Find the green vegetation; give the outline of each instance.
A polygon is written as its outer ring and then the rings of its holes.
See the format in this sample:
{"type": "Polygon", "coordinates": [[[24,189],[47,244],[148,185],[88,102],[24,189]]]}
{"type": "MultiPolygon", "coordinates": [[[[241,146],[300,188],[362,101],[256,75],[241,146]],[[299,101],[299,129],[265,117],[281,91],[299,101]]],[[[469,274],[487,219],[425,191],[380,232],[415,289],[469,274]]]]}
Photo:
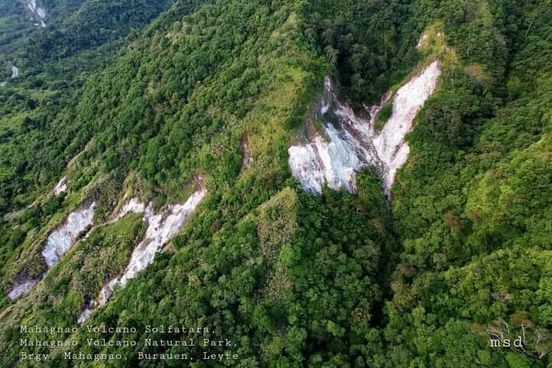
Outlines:
{"type": "Polygon", "coordinates": [[[520,9],[506,3],[503,14],[509,14],[506,19],[496,18],[493,32],[485,33],[510,44],[508,48],[498,50],[492,41],[487,44],[475,35],[456,35],[456,29],[485,30],[484,26],[472,27],[472,23],[493,22],[480,14],[488,4],[480,1],[480,12],[466,15],[467,25],[455,26],[454,19],[445,24],[445,34],[449,35],[463,63],[481,62],[490,78],[483,82],[462,65],[462,70],[442,79],[441,91],[426,107],[410,140],[412,148],[411,164],[401,173],[395,189],[394,216],[404,249],[393,283],[395,295],[387,307],[390,318],[385,334],[392,337],[398,352],[393,366],[407,366],[414,361],[418,364],[445,365],[456,359],[471,361],[477,356],[479,364],[491,366],[546,366],[550,342],[548,337],[551,325],[545,316],[551,302],[542,297],[549,284],[550,214],[552,195],[550,181],[550,114],[552,77],[546,60],[552,49],[549,39],[551,12],[545,4],[526,4],[520,9]],[[498,322],[514,336],[524,325],[528,334],[525,349],[512,349],[525,357],[509,353],[504,357],[504,349],[489,349],[489,329],[498,322]],[[527,13],[527,20],[512,16],[527,13]],[[543,337],[538,344],[534,336],[539,334],[543,337]],[[483,337],[474,338],[474,331],[483,337]]]}
{"type": "MultiPolygon", "coordinates": [[[[4,362],[17,360],[19,353],[20,338],[36,339],[41,340],[44,336],[39,333],[33,334],[20,334],[20,323],[31,325],[36,323],[60,326],[69,326],[75,324],[76,320],[85,306],[96,297],[106,281],[121,273],[127,265],[130,255],[136,244],[142,238],[145,229],[142,219],[137,215],[129,215],[114,224],[96,229],[90,237],[77,243],[71,251],[65,255],[60,263],[38,284],[30,295],[14,305],[7,307],[7,311],[12,317],[3,324],[4,339],[3,348],[5,352],[2,358],[4,362]]],[[[56,337],[63,338],[63,334],[56,337]]]]}
{"type": "Polygon", "coordinates": [[[379,131],[382,129],[385,124],[389,119],[391,117],[393,106],[392,102],[387,102],[381,109],[378,113],[376,118],[375,125],[375,129],[379,131]]]}
{"type": "MultiPolygon", "coordinates": [[[[0,302],[0,366],[84,367],[92,364],[62,359],[68,348],[29,348],[31,352],[52,353],[45,364],[19,360],[19,324],[76,327],[77,316],[108,279],[122,272],[146,228],[137,214],[107,225],[115,208],[132,194],[159,206],[185,201],[201,174],[209,193],[183,230],[158,255],[153,263],[74,333],[49,336],[67,341],[104,338],[108,341],[136,339],[137,347],[80,346],[83,353],[122,353],[126,359],[106,364],[115,367],[162,367],[177,363],[138,360],[138,352],[201,354],[202,348],[145,347],[144,338],[162,338],[145,325],[209,326],[213,338],[231,338],[240,360],[221,363],[197,362],[192,366],[311,367],[549,367],[552,321],[552,176],[551,172],[552,124],[552,8],[549,1],[470,0],[368,1],[241,1],[237,0],[154,2],[44,1],[52,24],[42,31],[21,25],[24,9],[0,0],[0,37],[0,49],[21,66],[22,75],[0,91],[0,277],[3,287],[0,302]],[[392,190],[392,203],[384,196],[376,174],[369,169],[357,176],[357,194],[325,190],[321,196],[306,194],[288,172],[288,149],[296,140],[328,74],[339,84],[342,97],[358,108],[375,102],[426,60],[440,59],[443,71],[437,91],[417,117],[409,140],[411,153],[392,190]],[[94,226],[26,297],[11,303],[5,296],[18,274],[42,275],[41,244],[53,227],[78,205],[92,198],[99,203],[94,226]],[[513,340],[523,334],[524,347],[490,348],[490,339],[498,335],[513,340]],[[136,334],[92,332],[87,326],[136,327],[136,334]],[[54,184],[67,174],[70,191],[57,198],[50,194],[54,184]],[[242,137],[247,136],[251,167],[242,171],[242,137]]],[[[376,118],[379,129],[391,114],[391,103],[387,103],[376,118]]],[[[171,334],[170,339],[187,339],[185,334],[171,334]]]]}

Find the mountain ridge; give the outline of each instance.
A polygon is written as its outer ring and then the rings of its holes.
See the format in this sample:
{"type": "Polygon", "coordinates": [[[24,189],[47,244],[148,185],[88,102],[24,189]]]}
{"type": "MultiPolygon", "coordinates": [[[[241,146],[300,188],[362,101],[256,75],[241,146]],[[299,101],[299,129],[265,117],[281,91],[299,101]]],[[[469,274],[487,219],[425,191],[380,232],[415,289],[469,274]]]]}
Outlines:
{"type": "MultiPolygon", "coordinates": [[[[516,3],[504,0],[384,2],[255,1],[177,1],[161,11],[154,2],[140,1],[153,8],[151,19],[134,32],[119,30],[108,41],[74,46],[77,53],[44,63],[44,69],[36,73],[26,71],[0,91],[0,148],[6,157],[20,147],[27,152],[2,159],[0,174],[2,228],[1,273],[3,284],[0,306],[2,363],[11,366],[25,366],[15,345],[23,335],[18,324],[73,326],[109,282],[121,275],[149,230],[140,212],[117,218],[118,211],[133,197],[157,211],[190,198],[200,176],[207,193],[183,227],[172,233],[150,264],[122,288],[116,288],[110,301],[90,314],[79,332],[52,336],[67,342],[104,338],[114,342],[126,338],[140,342],[157,336],[144,325],[209,323],[215,337],[230,336],[240,360],[223,364],[242,366],[362,366],[385,367],[478,365],[504,367],[546,366],[548,362],[550,213],[550,102],[549,36],[551,13],[546,1],[516,3]],[[386,90],[397,91],[424,63],[440,59],[439,87],[420,106],[405,137],[411,152],[387,194],[371,167],[355,168],[355,194],[321,185],[317,195],[307,192],[290,169],[290,148],[297,143],[312,110],[318,108],[326,76],[335,81],[337,98],[360,117],[364,106],[380,101],[386,90]],[[80,205],[96,202],[92,226],[75,236],[74,243],[29,294],[13,302],[6,297],[13,282],[23,275],[42,276],[41,248],[50,234],[80,205]],[[498,334],[514,338],[521,329],[528,334],[523,348],[491,349],[488,342],[498,334]],[[82,58],[94,63],[74,69],[63,83],[56,79],[56,69],[82,58]],[[132,335],[88,331],[87,326],[136,327],[132,335]],[[114,55],[106,51],[123,44],[114,55]]],[[[127,368],[141,364],[137,352],[166,353],[166,347],[146,349],[141,342],[137,347],[79,346],[79,354],[124,354],[127,359],[108,363],[127,368]]],[[[51,354],[45,366],[85,366],[85,362],[64,361],[67,346],[53,349],[35,347],[32,352],[51,354]]],[[[385,102],[371,127],[384,130],[395,107],[385,113],[385,102]]],[[[126,16],[127,9],[114,7],[113,18],[126,16]]],[[[199,354],[202,346],[176,352],[199,354]]],[[[93,7],[103,2],[84,1],[79,7],[93,7]]],[[[144,17],[129,15],[136,24],[144,24],[144,17]]],[[[45,34],[58,23],[47,19],[45,34]]],[[[200,366],[220,366],[213,362],[200,362],[200,366]]],[[[24,337],[42,338],[37,332],[24,337]]],[[[325,124],[314,122],[314,131],[325,124]]]]}

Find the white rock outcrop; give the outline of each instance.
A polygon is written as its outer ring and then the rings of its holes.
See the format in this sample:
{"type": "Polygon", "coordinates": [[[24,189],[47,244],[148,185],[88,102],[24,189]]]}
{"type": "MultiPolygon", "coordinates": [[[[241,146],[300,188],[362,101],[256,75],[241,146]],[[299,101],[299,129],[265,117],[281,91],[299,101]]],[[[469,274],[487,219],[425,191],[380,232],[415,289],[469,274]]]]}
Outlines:
{"type": "Polygon", "coordinates": [[[53,193],[56,197],[67,191],[67,177],[65,176],[60,179],[60,180],[56,185],[53,190],[53,193]]]}
{"type": "Polygon", "coordinates": [[[19,70],[17,66],[12,62],[9,62],[11,73],[11,79],[17,78],[19,75],[19,70]]]}
{"type": "Polygon", "coordinates": [[[37,23],[37,25],[39,25],[42,27],[46,27],[45,21],[44,20],[46,16],[46,14],[45,10],[40,1],[41,0],[24,0],[25,5],[37,23]]]}
{"type": "Polygon", "coordinates": [[[364,167],[373,166],[377,168],[385,191],[389,195],[397,171],[407,160],[409,153],[409,146],[404,137],[411,131],[413,120],[425,102],[436,89],[438,79],[441,73],[439,63],[434,61],[399,89],[394,97],[391,115],[380,133],[375,131],[375,120],[380,108],[387,102],[387,97],[383,97],[381,105],[372,107],[370,121],[355,115],[351,108],[337,99],[330,80],[326,79],[324,96],[316,113],[318,119],[324,123],[324,136],[318,133],[312,134],[308,142],[289,147],[289,165],[293,176],[299,180],[305,190],[320,194],[324,185],[336,190],[343,189],[353,193],[356,189],[355,173],[364,167]]]}
{"type": "MultiPolygon", "coordinates": [[[[19,70],[17,66],[12,62],[8,62],[9,68],[10,66],[11,74],[10,79],[13,79],[18,77],[19,75],[19,70]]],[[[7,81],[4,81],[0,83],[0,87],[4,87],[7,83],[7,81]]]]}
{"type": "MultiPolygon", "coordinates": [[[[79,236],[92,225],[96,205],[95,201],[86,206],[82,206],[69,214],[63,223],[56,228],[48,237],[41,253],[49,270],[58,263],[60,259],[76,242],[79,236]]],[[[8,294],[9,300],[14,300],[26,294],[44,277],[45,273],[41,276],[32,280],[27,279],[21,282],[15,284],[8,294]]]]}
{"type": "Polygon", "coordinates": [[[389,190],[393,183],[396,172],[407,160],[410,150],[408,144],[405,140],[406,135],[412,130],[412,123],[425,102],[435,91],[441,71],[438,62],[434,60],[424,71],[413,78],[398,90],[393,102],[392,113],[389,119],[385,124],[380,134],[375,137],[374,144],[379,157],[385,164],[388,169],[387,174],[384,178],[384,187],[389,190]]]}
{"type": "Polygon", "coordinates": [[[38,280],[26,280],[22,282],[15,285],[12,289],[7,295],[8,299],[13,300],[17,299],[22,296],[27,294],[38,282],[38,280]]]}
{"type": "Polygon", "coordinates": [[[115,220],[121,219],[121,218],[130,213],[141,214],[147,212],[145,219],[147,223],[149,217],[151,217],[152,209],[151,204],[148,206],[137,198],[133,198],[127,202],[121,209],[119,213],[115,216],[115,220]]]}
{"type": "Polygon", "coordinates": [[[146,268],[153,260],[156,253],[173,237],[179,233],[196,208],[204,197],[206,193],[206,189],[200,189],[192,194],[184,204],[179,204],[169,205],[165,211],[150,218],[144,239],[134,250],[128,265],[118,282],[119,286],[124,286],[129,280],[135,278],[138,273],[146,268]]]}
{"type": "Polygon", "coordinates": [[[61,225],[48,236],[46,243],[43,249],[42,254],[48,267],[51,268],[58,263],[61,257],[74,245],[78,238],[88,227],[92,225],[96,204],[94,201],[87,206],[84,206],[70,213],[65,222],[61,225]]]}
{"type": "Polygon", "coordinates": [[[83,323],[94,309],[105,305],[111,297],[115,289],[119,287],[124,287],[128,281],[134,278],[153,261],[156,253],[172,238],[179,233],[207,193],[205,189],[201,188],[192,194],[184,204],[175,204],[167,206],[165,210],[158,214],[153,214],[152,205],[146,206],[137,200],[132,200],[125,205],[120,214],[132,212],[139,213],[144,213],[144,218],[148,225],[144,239],[137,245],[132,254],[129,263],[122,274],[106,283],[100,292],[96,300],[91,303],[89,307],[85,308],[78,319],[78,323],[83,323]]]}

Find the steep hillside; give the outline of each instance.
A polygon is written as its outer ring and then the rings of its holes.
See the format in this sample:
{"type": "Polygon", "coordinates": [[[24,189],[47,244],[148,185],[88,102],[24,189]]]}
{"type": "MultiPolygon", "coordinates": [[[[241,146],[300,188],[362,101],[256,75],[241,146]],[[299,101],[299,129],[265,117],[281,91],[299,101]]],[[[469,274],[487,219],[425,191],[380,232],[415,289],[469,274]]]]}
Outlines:
{"type": "Polygon", "coordinates": [[[335,1],[101,1],[35,2],[32,8],[1,2],[0,30],[7,30],[0,46],[9,55],[0,108],[0,279],[0,365],[10,367],[166,366],[317,367],[546,367],[550,358],[552,187],[550,170],[552,101],[551,40],[552,12],[549,1],[335,1]],[[523,336],[522,345],[502,346],[504,340],[523,336]],[[162,339],[180,342],[176,345],[151,344],[162,339]],[[208,341],[229,339],[230,343],[209,345],[208,341]],[[179,326],[179,331],[148,327],[179,326]],[[57,326],[55,332],[31,328],[57,326]],[[196,338],[194,346],[181,343],[196,338]]]}
{"type": "MultiPolygon", "coordinates": [[[[393,281],[395,296],[388,305],[390,322],[386,332],[396,346],[395,366],[418,364],[445,364],[455,359],[474,361],[479,365],[507,366],[502,357],[513,367],[546,366],[550,347],[549,290],[552,188],[550,172],[551,162],[551,85],[550,63],[546,61],[552,50],[549,35],[552,16],[549,4],[525,4],[522,12],[527,19],[494,19],[494,36],[504,44],[510,44],[509,55],[499,50],[484,56],[461,55],[463,60],[473,61],[463,67],[467,77],[455,76],[451,85],[443,88],[444,93],[428,104],[426,112],[410,139],[413,149],[412,163],[400,175],[395,191],[394,213],[397,227],[405,249],[393,281]],[[517,338],[523,336],[523,346],[511,349],[489,349],[489,339],[517,338]]],[[[457,49],[464,53],[478,51],[467,44],[457,49]]],[[[472,22],[480,22],[480,15],[472,14],[472,22]]],[[[512,8],[504,7],[505,14],[512,8]]]]}

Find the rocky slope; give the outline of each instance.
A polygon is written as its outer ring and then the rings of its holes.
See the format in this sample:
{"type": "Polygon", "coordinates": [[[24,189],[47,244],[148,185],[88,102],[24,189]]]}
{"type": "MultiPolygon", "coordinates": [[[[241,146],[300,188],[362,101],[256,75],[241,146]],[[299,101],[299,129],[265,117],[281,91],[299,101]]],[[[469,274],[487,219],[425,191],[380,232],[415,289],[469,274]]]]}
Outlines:
{"type": "Polygon", "coordinates": [[[289,148],[289,163],[292,173],[302,184],[305,190],[320,194],[324,185],[336,190],[345,189],[353,193],[356,189],[355,172],[370,166],[375,167],[380,176],[383,188],[389,194],[397,171],[408,159],[409,147],[405,137],[412,129],[414,119],[424,103],[435,91],[440,73],[439,63],[435,60],[421,72],[406,83],[393,96],[390,92],[382,100],[382,104],[386,104],[388,99],[392,100],[392,113],[380,132],[375,130],[376,117],[382,106],[373,106],[370,110],[370,119],[364,119],[355,115],[351,108],[338,100],[332,83],[327,77],[325,85],[325,92],[317,110],[309,119],[309,125],[314,121],[323,123],[325,137],[314,131],[307,144],[295,145],[289,148]]]}
{"type": "MultiPolygon", "coordinates": [[[[546,2],[475,1],[285,1],[235,0],[159,2],[148,1],[119,2],[87,1],[47,2],[47,28],[21,24],[24,3],[0,3],[0,45],[25,73],[0,91],[0,314],[0,367],[81,367],[89,363],[66,359],[66,353],[121,354],[124,358],[107,363],[118,368],[165,364],[142,360],[141,354],[187,353],[200,359],[204,351],[238,354],[237,361],[192,363],[206,366],[287,367],[445,367],[459,365],[513,368],[549,366],[551,315],[551,142],[552,71],[550,66],[552,13],[546,2]],[[145,326],[198,324],[210,328],[209,339],[231,339],[232,347],[193,347],[143,346],[146,340],[159,340],[159,334],[145,326]],[[20,339],[45,339],[42,333],[21,331],[22,325],[69,327],[48,335],[58,346],[28,346],[28,353],[49,354],[46,363],[21,359],[20,339]],[[498,336],[513,339],[525,335],[524,346],[492,349],[488,342],[498,336]],[[132,326],[137,331],[125,336],[113,331],[132,326]],[[137,340],[137,346],[117,346],[124,339],[137,340]],[[75,348],[71,342],[103,341],[75,348]]],[[[177,342],[190,338],[185,332],[169,334],[177,342]]]]}

